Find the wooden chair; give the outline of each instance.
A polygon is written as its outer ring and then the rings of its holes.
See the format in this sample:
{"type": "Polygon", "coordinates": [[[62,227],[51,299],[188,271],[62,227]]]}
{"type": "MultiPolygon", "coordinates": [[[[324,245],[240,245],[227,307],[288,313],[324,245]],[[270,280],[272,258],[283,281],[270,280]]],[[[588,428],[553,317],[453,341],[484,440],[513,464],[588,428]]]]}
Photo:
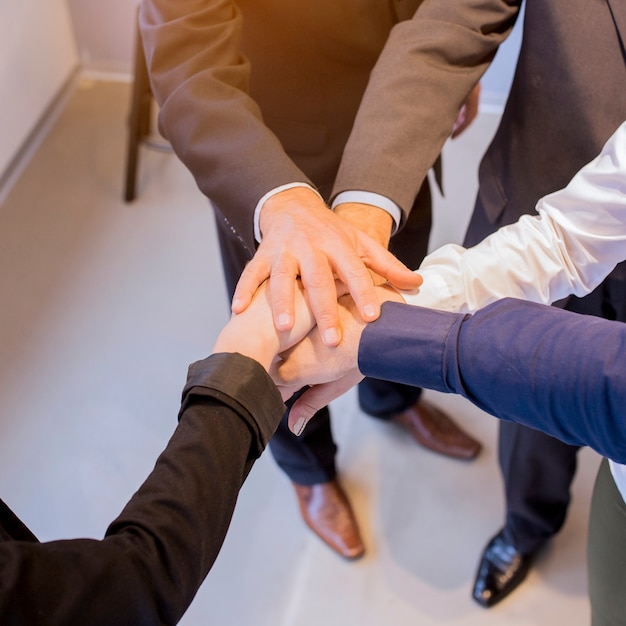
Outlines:
{"type": "Polygon", "coordinates": [[[140,37],[138,21],[136,19],[136,27],[132,91],[131,96],[131,105],[128,120],[128,134],[124,192],[124,200],[129,203],[136,198],[137,175],[140,147],[143,145],[161,151],[171,151],[171,147],[167,142],[151,140],[153,97],[150,85],[146,61],[140,37]]]}

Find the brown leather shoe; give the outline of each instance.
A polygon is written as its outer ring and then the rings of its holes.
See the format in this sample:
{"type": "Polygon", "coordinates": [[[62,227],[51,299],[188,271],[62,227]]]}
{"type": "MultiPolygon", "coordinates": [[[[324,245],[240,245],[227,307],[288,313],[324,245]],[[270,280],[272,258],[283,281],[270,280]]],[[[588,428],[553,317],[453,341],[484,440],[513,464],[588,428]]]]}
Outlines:
{"type": "Polygon", "coordinates": [[[311,530],[338,554],[348,559],[356,559],[362,556],[365,550],[354,514],[347,497],[337,480],[332,480],[328,482],[308,486],[292,483],[296,493],[302,517],[311,530]]]}
{"type": "Polygon", "coordinates": [[[449,416],[428,402],[420,399],[416,404],[395,416],[391,421],[406,429],[419,444],[433,451],[456,459],[469,460],[474,459],[479,453],[482,448],[482,444],[462,430],[449,416]]]}

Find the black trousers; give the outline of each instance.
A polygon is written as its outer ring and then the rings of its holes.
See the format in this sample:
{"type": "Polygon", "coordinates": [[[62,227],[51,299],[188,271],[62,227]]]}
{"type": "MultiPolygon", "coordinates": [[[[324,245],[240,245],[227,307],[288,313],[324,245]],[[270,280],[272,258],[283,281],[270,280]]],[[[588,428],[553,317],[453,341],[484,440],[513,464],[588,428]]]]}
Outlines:
{"type": "MultiPolygon", "coordinates": [[[[567,444],[541,432],[522,425],[499,421],[499,463],[503,480],[506,504],[504,535],[522,553],[534,552],[547,543],[561,528],[565,520],[570,500],[570,488],[576,471],[578,447],[567,444]]],[[[556,305],[578,313],[597,316],[606,319],[626,322],[626,264],[622,263],[593,292],[582,298],[570,297],[556,305]]],[[[469,247],[480,241],[486,232],[494,231],[496,227],[487,221],[479,201],[472,217],[465,244],[469,247]]]]}
{"type": "MultiPolygon", "coordinates": [[[[269,447],[277,463],[293,482],[307,485],[325,482],[336,477],[336,460],[337,447],[333,439],[329,411],[327,406],[316,414],[300,437],[294,436],[288,428],[286,414],[270,442],[269,447]]],[[[430,188],[427,181],[423,186],[405,226],[391,240],[389,250],[412,269],[416,269],[428,251],[428,243],[432,221],[430,188]]],[[[396,413],[414,404],[420,396],[421,389],[384,381],[366,379],[359,384],[359,404],[364,412],[380,419],[389,419],[396,413]]],[[[245,265],[251,259],[250,254],[234,236],[218,213],[216,217],[217,230],[227,289],[230,299],[245,265]]]]}

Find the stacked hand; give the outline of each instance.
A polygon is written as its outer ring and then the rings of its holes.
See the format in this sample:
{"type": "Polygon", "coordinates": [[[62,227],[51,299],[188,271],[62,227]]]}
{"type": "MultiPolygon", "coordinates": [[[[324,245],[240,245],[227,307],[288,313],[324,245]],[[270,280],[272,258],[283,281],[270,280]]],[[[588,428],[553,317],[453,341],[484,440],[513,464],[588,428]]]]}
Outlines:
{"type": "MultiPolygon", "coordinates": [[[[373,286],[385,281],[400,289],[410,290],[419,287],[422,278],[406,267],[386,249],[391,235],[391,218],[385,211],[370,205],[351,203],[340,204],[336,213],[331,212],[318,194],[308,187],[296,187],[274,194],[262,205],[259,223],[263,241],[242,274],[233,297],[232,311],[237,314],[245,310],[260,285],[270,279],[269,300],[276,328],[280,331],[290,330],[295,322],[294,298],[296,281],[300,279],[305,290],[321,337],[326,345],[335,346],[341,341],[342,332],[334,284],[335,280],[342,280],[353,299],[359,315],[366,322],[375,320],[381,311],[373,286]]],[[[477,84],[460,110],[451,137],[458,137],[476,119],[481,85],[477,84]]]]}
{"type": "Polygon", "coordinates": [[[236,352],[254,359],[269,371],[278,355],[293,346],[304,338],[316,324],[306,299],[301,281],[296,281],[294,292],[294,305],[298,311],[294,324],[286,330],[277,330],[272,315],[269,284],[266,280],[257,290],[249,305],[242,313],[234,314],[218,336],[213,352],[236,352]]]}
{"type": "Polygon", "coordinates": [[[310,188],[298,187],[275,194],[263,205],[260,222],[262,243],[240,278],[233,299],[233,316],[218,338],[214,351],[238,352],[259,361],[272,375],[285,400],[305,386],[310,386],[292,406],[289,427],[298,435],[314,413],[362,379],[357,366],[358,346],[363,326],[379,317],[381,301],[392,298],[402,300],[392,288],[376,285],[385,281],[401,289],[416,289],[422,282],[421,276],[411,271],[386,249],[391,232],[391,218],[387,213],[373,206],[351,203],[341,204],[336,214],[329,210],[319,196],[310,188]]]}
{"type": "MultiPolygon", "coordinates": [[[[343,330],[342,342],[336,346],[327,346],[320,339],[319,334],[313,331],[284,353],[273,364],[271,374],[285,399],[305,386],[309,387],[292,405],[289,417],[289,427],[296,435],[300,435],[311,417],[320,409],[347,391],[364,378],[358,367],[358,352],[361,335],[366,324],[358,314],[355,304],[350,295],[339,297],[338,304],[339,317],[343,330]]],[[[398,291],[386,286],[378,286],[375,291],[380,303],[389,300],[404,302],[398,291]]]]}
{"type": "Polygon", "coordinates": [[[385,248],[390,235],[391,225],[389,216],[379,209],[359,204],[361,226],[369,228],[369,234],[354,225],[356,208],[352,207],[350,220],[346,215],[341,217],[329,210],[319,196],[309,188],[300,187],[278,193],[263,205],[260,222],[262,241],[254,257],[243,272],[234,294],[232,310],[235,314],[245,311],[260,284],[269,279],[269,300],[276,328],[280,331],[290,330],[296,321],[294,298],[296,282],[299,278],[305,290],[322,339],[326,345],[337,345],[341,340],[342,330],[339,320],[335,279],[341,280],[353,298],[360,316],[367,322],[378,318],[380,307],[374,289],[373,272],[400,289],[415,289],[421,284],[421,277],[410,270],[385,248]]]}
{"type": "MultiPolygon", "coordinates": [[[[213,352],[237,352],[256,360],[268,370],[285,400],[304,387],[310,387],[293,403],[289,418],[289,427],[296,434],[300,435],[309,419],[320,409],[358,383],[363,377],[358,368],[358,348],[362,332],[366,323],[358,313],[356,305],[350,294],[336,296],[346,290],[339,282],[334,287],[339,321],[343,330],[342,342],[335,346],[326,346],[315,326],[315,320],[301,281],[297,281],[294,293],[294,325],[288,330],[277,330],[273,319],[269,287],[266,281],[257,291],[248,307],[242,313],[233,315],[218,337],[213,352]]],[[[387,286],[378,286],[374,290],[378,305],[386,300],[403,301],[398,292],[387,286]]]]}

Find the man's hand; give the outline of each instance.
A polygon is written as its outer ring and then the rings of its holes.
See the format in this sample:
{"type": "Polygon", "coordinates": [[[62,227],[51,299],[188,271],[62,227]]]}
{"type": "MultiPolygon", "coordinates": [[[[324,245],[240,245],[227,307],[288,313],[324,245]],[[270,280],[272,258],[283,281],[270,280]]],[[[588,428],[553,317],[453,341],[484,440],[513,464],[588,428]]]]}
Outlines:
{"type": "Polygon", "coordinates": [[[462,134],[470,125],[474,120],[478,113],[480,94],[480,83],[478,83],[469,95],[462,107],[456,120],[451,134],[451,138],[455,138],[462,134]]]}
{"type": "Polygon", "coordinates": [[[347,221],[330,211],[316,193],[304,186],[280,192],[265,202],[260,215],[260,226],[263,239],[252,261],[246,266],[235,291],[232,307],[233,312],[239,313],[246,309],[259,285],[269,278],[270,299],[276,328],[280,331],[291,329],[294,323],[294,298],[296,279],[300,278],[324,343],[330,346],[339,344],[342,333],[339,321],[335,279],[341,280],[353,298],[359,315],[366,322],[376,319],[381,311],[369,270],[381,276],[400,289],[415,289],[422,283],[421,277],[410,270],[382,246],[347,221]]]}
{"type": "MultiPolygon", "coordinates": [[[[320,340],[318,334],[312,331],[303,340],[281,356],[274,364],[270,373],[281,392],[283,398],[287,398],[303,387],[310,386],[294,403],[289,413],[289,427],[295,434],[300,435],[310,418],[320,409],[358,383],[363,377],[358,368],[358,350],[362,331],[366,324],[358,314],[351,296],[347,295],[339,299],[339,313],[344,333],[342,342],[336,347],[325,346],[320,340]]],[[[386,286],[376,287],[376,292],[380,302],[389,300],[404,302],[398,292],[386,286]]]]}
{"type": "MultiPolygon", "coordinates": [[[[386,249],[388,248],[393,225],[393,220],[389,213],[375,206],[360,203],[346,202],[336,206],[334,210],[335,214],[342,218],[386,249]]],[[[370,270],[370,275],[374,285],[380,285],[385,283],[386,279],[370,270]]]]}
{"type": "Polygon", "coordinates": [[[352,202],[346,202],[335,206],[334,213],[343,219],[378,243],[387,250],[393,228],[393,221],[389,213],[375,206],[352,202]]]}

